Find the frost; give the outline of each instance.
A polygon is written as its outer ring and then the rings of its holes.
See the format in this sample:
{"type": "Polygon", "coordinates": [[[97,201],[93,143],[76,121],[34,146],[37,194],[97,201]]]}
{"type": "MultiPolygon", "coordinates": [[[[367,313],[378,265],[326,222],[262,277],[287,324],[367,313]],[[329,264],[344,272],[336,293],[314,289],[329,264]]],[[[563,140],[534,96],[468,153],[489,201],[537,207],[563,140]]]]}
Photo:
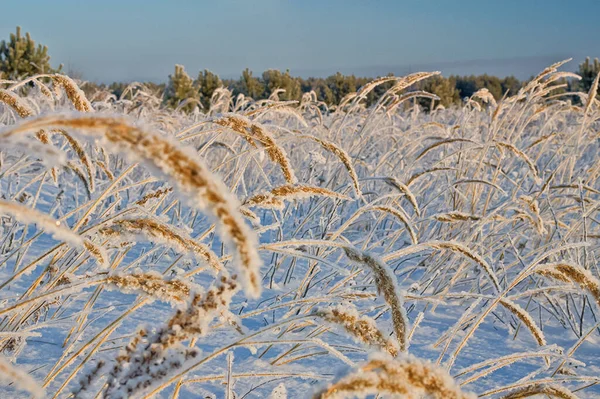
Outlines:
{"type": "Polygon", "coordinates": [[[271,393],[271,394],[268,399],[287,399],[287,390],[284,384],[282,383],[281,383],[275,387],[271,393]]]}
{"type": "Polygon", "coordinates": [[[502,100],[481,92],[461,106],[425,110],[403,101],[425,94],[413,86],[431,72],[379,79],[347,97],[341,105],[327,109],[315,93],[303,96],[301,104],[272,98],[255,101],[220,87],[205,110],[189,113],[167,108],[146,84],[132,83],[121,99],[100,88],[88,100],[73,80],[39,76],[34,90],[21,90],[5,82],[7,106],[1,106],[0,155],[0,342],[8,364],[18,369],[0,390],[6,396],[26,396],[14,382],[19,375],[26,389],[34,386],[30,378],[44,382],[49,397],[256,397],[307,397],[321,387],[330,396],[375,394],[443,398],[470,397],[461,388],[487,397],[529,395],[594,396],[598,391],[600,277],[598,271],[600,176],[597,103],[589,93],[560,94],[555,84],[572,75],[557,73],[558,63],[502,100]]]}

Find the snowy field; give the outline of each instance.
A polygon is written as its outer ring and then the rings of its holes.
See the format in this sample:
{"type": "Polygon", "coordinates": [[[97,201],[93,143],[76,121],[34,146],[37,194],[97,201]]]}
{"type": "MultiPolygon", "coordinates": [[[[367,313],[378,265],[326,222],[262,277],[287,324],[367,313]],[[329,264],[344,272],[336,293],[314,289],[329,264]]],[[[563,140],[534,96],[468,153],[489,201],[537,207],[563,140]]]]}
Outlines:
{"type": "Polygon", "coordinates": [[[371,393],[458,398],[600,397],[600,288],[597,250],[600,244],[600,108],[597,100],[583,92],[574,104],[552,86],[568,74],[551,66],[520,91],[496,103],[486,91],[479,91],[459,109],[440,109],[427,113],[412,104],[416,95],[432,97],[406,90],[429,73],[384,79],[364,87],[335,109],[328,109],[308,93],[300,104],[272,99],[256,102],[218,89],[208,113],[169,111],[141,85],[132,85],[120,99],[101,92],[87,99],[71,79],[44,75],[21,83],[5,83],[0,91],[0,344],[0,397],[58,397],[265,398],[346,397],[371,393]],[[364,99],[377,85],[388,81],[395,84],[373,107],[365,108],[364,99]]]}

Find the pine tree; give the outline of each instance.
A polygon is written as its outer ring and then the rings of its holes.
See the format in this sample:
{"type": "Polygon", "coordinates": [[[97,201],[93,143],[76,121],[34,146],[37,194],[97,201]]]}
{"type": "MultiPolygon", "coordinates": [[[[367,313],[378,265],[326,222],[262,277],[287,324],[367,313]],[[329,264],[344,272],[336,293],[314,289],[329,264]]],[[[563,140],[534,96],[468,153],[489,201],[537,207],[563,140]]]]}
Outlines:
{"type": "Polygon", "coordinates": [[[47,46],[36,45],[28,32],[23,37],[21,34],[21,27],[16,27],[16,33],[10,35],[10,41],[3,40],[0,44],[0,74],[5,78],[17,80],[29,76],[41,73],[50,73],[59,72],[62,66],[55,70],[50,65],[50,59],[47,46]]]}
{"type": "Polygon", "coordinates": [[[596,57],[592,63],[589,57],[587,57],[586,60],[579,65],[578,73],[582,78],[579,82],[578,89],[586,93],[589,92],[594,80],[600,71],[600,61],[596,57]]]}
{"type": "Polygon", "coordinates": [[[215,90],[223,86],[222,82],[219,76],[206,69],[203,71],[199,72],[198,77],[196,81],[196,85],[199,89],[199,94],[200,100],[203,106],[205,111],[209,111],[212,96],[215,90]]]}
{"type": "Polygon", "coordinates": [[[328,76],[325,80],[327,86],[330,90],[333,96],[333,103],[339,104],[344,97],[350,93],[357,91],[358,87],[357,81],[355,75],[344,75],[337,71],[335,75],[328,76]]]}
{"type": "Polygon", "coordinates": [[[331,90],[326,84],[325,80],[321,78],[316,78],[312,77],[303,81],[302,91],[305,93],[314,90],[317,95],[317,99],[324,102],[329,105],[331,105],[335,103],[333,92],[331,90]]]}
{"type": "Polygon", "coordinates": [[[244,94],[251,97],[256,100],[262,97],[264,91],[264,87],[257,77],[253,77],[252,71],[247,68],[242,72],[242,89],[244,94]]]}
{"type": "Polygon", "coordinates": [[[511,95],[515,95],[523,85],[523,83],[513,76],[508,76],[503,79],[502,78],[501,84],[503,96],[507,91],[509,96],[511,95]]]}
{"type": "MultiPolygon", "coordinates": [[[[446,78],[442,76],[436,75],[422,81],[418,86],[419,89],[436,95],[441,99],[435,101],[435,105],[440,104],[447,108],[454,104],[459,103],[460,101],[459,93],[456,87],[455,80],[446,78]]],[[[432,102],[430,99],[421,98],[418,103],[425,109],[429,110],[432,102]]]]}
{"type": "Polygon", "coordinates": [[[289,100],[300,100],[301,96],[302,96],[301,87],[299,80],[291,76],[288,69],[284,74],[281,71],[272,69],[273,70],[268,70],[263,73],[263,79],[265,83],[267,94],[264,96],[269,97],[272,93],[278,89],[283,89],[286,91],[278,96],[280,100],[286,101],[289,100]]]}
{"type": "MultiPolygon", "coordinates": [[[[184,67],[181,65],[175,65],[175,72],[173,75],[169,75],[169,82],[165,92],[164,102],[168,107],[175,108],[181,105],[182,102],[189,99],[195,100],[199,100],[199,94],[197,89],[194,85],[194,81],[185,71],[184,67]]],[[[190,112],[197,106],[197,102],[193,101],[190,101],[181,108],[185,112],[190,112]]]]}

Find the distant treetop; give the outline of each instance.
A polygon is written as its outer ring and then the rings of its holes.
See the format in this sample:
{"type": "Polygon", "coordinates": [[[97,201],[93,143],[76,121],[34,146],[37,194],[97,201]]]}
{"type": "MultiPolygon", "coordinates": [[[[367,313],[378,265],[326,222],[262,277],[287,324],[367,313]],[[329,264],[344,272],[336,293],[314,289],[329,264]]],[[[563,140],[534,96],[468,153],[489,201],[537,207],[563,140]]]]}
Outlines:
{"type": "Polygon", "coordinates": [[[15,34],[11,34],[9,41],[3,40],[0,44],[0,77],[14,80],[42,73],[52,73],[60,71],[62,65],[57,69],[53,69],[50,64],[50,58],[47,47],[40,44],[36,45],[28,32],[23,37],[21,34],[21,28],[17,26],[15,34]]]}

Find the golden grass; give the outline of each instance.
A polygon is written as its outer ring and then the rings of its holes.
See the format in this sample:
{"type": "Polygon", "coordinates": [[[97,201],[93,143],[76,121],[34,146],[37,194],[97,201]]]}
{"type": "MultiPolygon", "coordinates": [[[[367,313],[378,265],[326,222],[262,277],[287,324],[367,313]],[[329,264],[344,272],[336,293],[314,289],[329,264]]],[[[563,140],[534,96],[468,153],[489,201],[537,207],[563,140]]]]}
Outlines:
{"type": "Polygon", "coordinates": [[[20,389],[26,391],[36,398],[43,398],[45,395],[44,391],[36,381],[26,372],[14,366],[4,358],[0,356],[0,380],[15,385],[20,389]]]}
{"type": "Polygon", "coordinates": [[[366,253],[361,252],[349,247],[343,247],[349,259],[362,265],[370,269],[374,276],[378,291],[383,297],[390,308],[394,330],[400,347],[400,351],[405,352],[408,348],[407,334],[408,332],[408,319],[405,312],[401,295],[398,289],[395,276],[382,261],[366,253]]]}
{"type": "Polygon", "coordinates": [[[282,185],[274,188],[268,192],[257,194],[249,198],[244,201],[244,206],[254,206],[262,208],[283,209],[285,205],[283,201],[286,200],[290,201],[296,199],[309,198],[315,196],[347,201],[351,198],[322,187],[303,185],[282,185]]]}
{"type": "Polygon", "coordinates": [[[270,133],[261,125],[242,118],[236,115],[230,115],[214,120],[213,123],[228,128],[241,135],[253,146],[256,147],[256,140],[264,146],[268,156],[271,160],[279,165],[287,183],[294,184],[298,182],[293,169],[286,153],[284,149],[278,145],[270,133]]]}
{"type": "Polygon", "coordinates": [[[509,394],[502,397],[502,399],[519,399],[531,397],[539,395],[544,395],[548,397],[560,399],[579,399],[576,395],[566,388],[560,386],[548,384],[533,384],[517,390],[509,394]]]}
{"type": "Polygon", "coordinates": [[[107,387],[103,395],[110,397],[120,388],[121,380],[135,380],[132,384],[128,384],[128,395],[135,395],[155,384],[171,372],[183,366],[180,362],[168,361],[171,349],[181,350],[185,359],[192,359],[198,356],[199,352],[194,348],[174,348],[181,342],[191,337],[205,334],[209,323],[220,311],[226,309],[233,295],[237,290],[237,284],[234,278],[222,277],[219,286],[210,289],[205,295],[196,293],[192,295],[187,307],[179,310],[157,331],[151,334],[143,329],[139,331],[127,347],[119,356],[108,377],[107,387]]]}
{"type": "Polygon", "coordinates": [[[360,316],[355,309],[349,309],[341,306],[337,307],[318,309],[316,314],[328,322],[340,326],[348,333],[358,341],[386,352],[395,357],[399,352],[398,347],[394,342],[387,339],[382,331],[378,330],[375,320],[365,316],[360,316]]]}
{"type": "Polygon", "coordinates": [[[111,275],[106,279],[107,283],[114,285],[120,290],[124,292],[133,292],[140,291],[148,295],[158,299],[178,303],[184,302],[189,297],[191,289],[189,285],[183,281],[179,280],[165,280],[162,276],[149,273],[135,273],[131,274],[119,274],[111,275]]]}
{"type": "Polygon", "coordinates": [[[64,89],[67,96],[75,108],[77,110],[83,112],[92,112],[93,108],[91,104],[83,92],[72,79],[65,75],[55,74],[51,76],[55,89],[61,87],[64,89]]]}
{"type": "Polygon", "coordinates": [[[209,210],[218,220],[224,235],[235,245],[239,258],[240,269],[247,282],[245,287],[249,295],[256,296],[260,293],[259,275],[260,259],[256,250],[256,237],[244,223],[238,209],[239,205],[226,188],[207,168],[204,164],[174,142],[159,135],[147,132],[126,122],[124,119],[108,117],[95,117],[79,116],[75,117],[55,116],[45,116],[24,123],[3,133],[2,138],[7,139],[14,135],[43,128],[53,128],[73,129],[100,135],[110,144],[125,152],[151,165],[163,174],[172,178],[173,182],[190,203],[202,210],[209,210]]]}
{"type": "MultiPolygon", "coordinates": [[[[30,374],[54,397],[134,397],[183,396],[207,391],[218,397],[266,396],[288,391],[307,395],[316,381],[324,381],[315,397],[378,396],[468,398],[461,386],[485,397],[586,397],[600,381],[593,372],[600,287],[598,268],[600,169],[597,161],[598,75],[588,93],[559,93],[563,79],[576,79],[574,74],[558,71],[560,62],[544,70],[515,94],[496,99],[483,89],[458,108],[423,110],[419,105],[421,99],[438,100],[415,85],[435,72],[378,79],[346,97],[338,107],[327,108],[313,91],[299,102],[278,100],[282,92],[275,90],[271,99],[256,101],[218,88],[205,114],[170,111],[146,85],[131,84],[120,99],[103,89],[91,95],[93,106],[74,81],[61,75],[37,75],[19,82],[2,81],[0,150],[0,264],[4,278],[0,288],[0,352],[16,364],[36,363],[30,374]],[[60,343],[41,360],[31,361],[43,344],[30,338],[49,335],[60,343]],[[514,339],[511,345],[489,345],[514,339]],[[425,358],[408,356],[409,349],[425,358]]],[[[3,376],[7,392],[36,386],[33,380],[6,361],[3,376]]]]}
{"type": "Polygon", "coordinates": [[[594,299],[596,303],[600,306],[600,281],[588,270],[584,269],[578,265],[570,263],[558,263],[554,264],[543,265],[536,270],[538,273],[552,277],[562,281],[569,281],[576,284],[584,290],[586,290],[594,299]]]}
{"type": "Polygon", "coordinates": [[[223,267],[215,253],[205,245],[196,241],[190,237],[168,225],[151,218],[136,218],[132,219],[125,219],[115,220],[111,226],[100,229],[101,234],[108,236],[114,236],[118,237],[122,235],[137,234],[143,234],[150,238],[155,238],[160,242],[165,243],[181,251],[185,251],[190,252],[198,256],[216,271],[222,271],[223,267]]]}
{"type": "Polygon", "coordinates": [[[34,111],[20,98],[15,94],[9,91],[0,88],[0,102],[4,103],[14,110],[20,117],[25,118],[33,115],[34,111]]]}
{"type": "Polygon", "coordinates": [[[328,398],[343,398],[376,394],[382,394],[409,397],[416,397],[416,395],[424,395],[437,399],[474,399],[476,395],[463,392],[447,373],[431,364],[410,356],[406,356],[397,360],[393,360],[376,357],[358,368],[354,371],[313,395],[313,398],[323,399],[328,398]]]}
{"type": "Polygon", "coordinates": [[[361,196],[361,191],[359,183],[358,176],[352,164],[352,160],[347,152],[339,146],[329,141],[310,135],[301,135],[300,137],[307,138],[320,144],[323,148],[337,157],[338,157],[346,169],[352,181],[353,187],[357,196],[361,196]]]}

